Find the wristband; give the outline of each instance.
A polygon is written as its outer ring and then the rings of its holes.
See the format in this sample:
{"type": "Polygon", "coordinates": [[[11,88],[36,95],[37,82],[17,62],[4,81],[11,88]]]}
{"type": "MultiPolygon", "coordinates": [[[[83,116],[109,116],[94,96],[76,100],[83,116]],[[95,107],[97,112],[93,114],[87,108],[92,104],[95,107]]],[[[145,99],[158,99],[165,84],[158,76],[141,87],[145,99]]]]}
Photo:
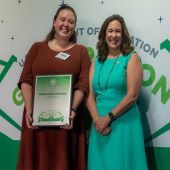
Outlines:
{"type": "Polygon", "coordinates": [[[109,112],[108,115],[111,121],[113,121],[117,119],[115,115],[114,116],[112,112],[109,112]]]}

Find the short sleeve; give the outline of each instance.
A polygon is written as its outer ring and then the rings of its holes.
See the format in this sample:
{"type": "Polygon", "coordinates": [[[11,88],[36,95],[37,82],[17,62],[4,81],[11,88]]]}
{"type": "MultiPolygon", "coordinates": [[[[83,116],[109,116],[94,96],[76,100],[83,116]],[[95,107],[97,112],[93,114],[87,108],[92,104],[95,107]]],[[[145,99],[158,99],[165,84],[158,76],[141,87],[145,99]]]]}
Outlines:
{"type": "Polygon", "coordinates": [[[21,84],[24,82],[32,86],[33,84],[33,80],[32,67],[35,57],[37,53],[37,43],[34,43],[31,47],[27,54],[25,58],[24,66],[22,71],[18,84],[18,86],[21,90],[21,84]]]}
{"type": "Polygon", "coordinates": [[[91,63],[90,57],[88,51],[86,50],[88,49],[83,46],[82,47],[81,54],[80,58],[81,56],[81,64],[79,77],[77,82],[74,87],[74,88],[84,92],[86,96],[88,94],[89,86],[89,71],[91,63]]]}

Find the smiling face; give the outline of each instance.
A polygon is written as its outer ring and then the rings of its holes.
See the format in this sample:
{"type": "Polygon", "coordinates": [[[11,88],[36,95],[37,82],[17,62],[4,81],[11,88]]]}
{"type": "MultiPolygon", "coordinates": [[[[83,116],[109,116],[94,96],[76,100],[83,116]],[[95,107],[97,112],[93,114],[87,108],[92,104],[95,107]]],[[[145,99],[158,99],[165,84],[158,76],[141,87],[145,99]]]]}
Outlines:
{"type": "Polygon", "coordinates": [[[65,9],[64,9],[60,11],[55,21],[54,20],[54,24],[56,35],[55,33],[55,38],[61,38],[66,40],[70,40],[69,39],[72,35],[75,29],[76,25],[76,18],[73,12],[69,10],[65,9]]]}
{"type": "Polygon", "coordinates": [[[122,29],[121,24],[118,20],[114,20],[110,22],[106,30],[106,43],[108,47],[108,51],[110,52],[119,51],[121,50],[122,38],[122,29]]]}

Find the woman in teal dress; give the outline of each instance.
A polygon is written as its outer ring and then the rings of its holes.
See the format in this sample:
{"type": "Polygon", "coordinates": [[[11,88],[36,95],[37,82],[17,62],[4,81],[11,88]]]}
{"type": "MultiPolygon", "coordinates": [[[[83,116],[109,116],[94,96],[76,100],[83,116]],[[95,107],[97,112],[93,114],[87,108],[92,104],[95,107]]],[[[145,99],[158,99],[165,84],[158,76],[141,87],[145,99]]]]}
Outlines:
{"type": "Polygon", "coordinates": [[[99,40],[97,44],[98,56],[92,65],[90,71],[90,92],[87,101],[87,105],[93,120],[90,133],[88,155],[88,170],[148,170],[146,160],[143,134],[140,114],[136,102],[140,91],[142,79],[143,78],[141,62],[138,56],[134,51],[126,25],[122,17],[118,15],[114,15],[107,18],[102,25],[98,38],[99,40]]]}

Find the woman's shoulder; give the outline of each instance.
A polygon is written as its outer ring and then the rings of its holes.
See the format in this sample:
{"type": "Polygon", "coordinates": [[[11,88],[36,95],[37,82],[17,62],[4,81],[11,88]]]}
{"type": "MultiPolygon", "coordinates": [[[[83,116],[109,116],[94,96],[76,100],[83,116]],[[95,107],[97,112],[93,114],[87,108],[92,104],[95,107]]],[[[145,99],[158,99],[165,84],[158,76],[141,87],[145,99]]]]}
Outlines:
{"type": "Polygon", "coordinates": [[[85,45],[81,44],[75,44],[75,47],[81,49],[87,49],[87,47],[85,45]]]}
{"type": "Polygon", "coordinates": [[[96,56],[93,60],[93,65],[94,67],[98,67],[101,66],[102,62],[101,63],[98,56],[96,56]]]}
{"type": "Polygon", "coordinates": [[[73,46],[74,47],[69,50],[76,53],[78,53],[82,54],[86,56],[88,54],[89,56],[88,48],[81,44],[76,44],[73,46]]]}
{"type": "Polygon", "coordinates": [[[47,45],[48,44],[44,41],[36,41],[38,42],[34,42],[32,45],[32,46],[39,47],[47,45]]]}
{"type": "Polygon", "coordinates": [[[129,63],[129,61],[139,60],[141,63],[141,58],[140,57],[137,53],[136,51],[131,51],[129,54],[125,55],[123,55],[122,60],[123,60],[127,63],[129,63]]]}
{"type": "Polygon", "coordinates": [[[129,53],[127,57],[128,57],[129,61],[131,58],[140,58],[136,51],[133,51],[129,53]]]}
{"type": "Polygon", "coordinates": [[[39,42],[36,42],[32,43],[32,44],[29,50],[29,51],[33,52],[31,51],[38,51],[42,49],[45,49],[45,47],[47,44],[43,41],[39,42]]]}
{"type": "Polygon", "coordinates": [[[136,57],[137,53],[134,51],[132,51],[127,54],[123,54],[119,57],[126,60],[129,60],[134,54],[136,57]]]}

